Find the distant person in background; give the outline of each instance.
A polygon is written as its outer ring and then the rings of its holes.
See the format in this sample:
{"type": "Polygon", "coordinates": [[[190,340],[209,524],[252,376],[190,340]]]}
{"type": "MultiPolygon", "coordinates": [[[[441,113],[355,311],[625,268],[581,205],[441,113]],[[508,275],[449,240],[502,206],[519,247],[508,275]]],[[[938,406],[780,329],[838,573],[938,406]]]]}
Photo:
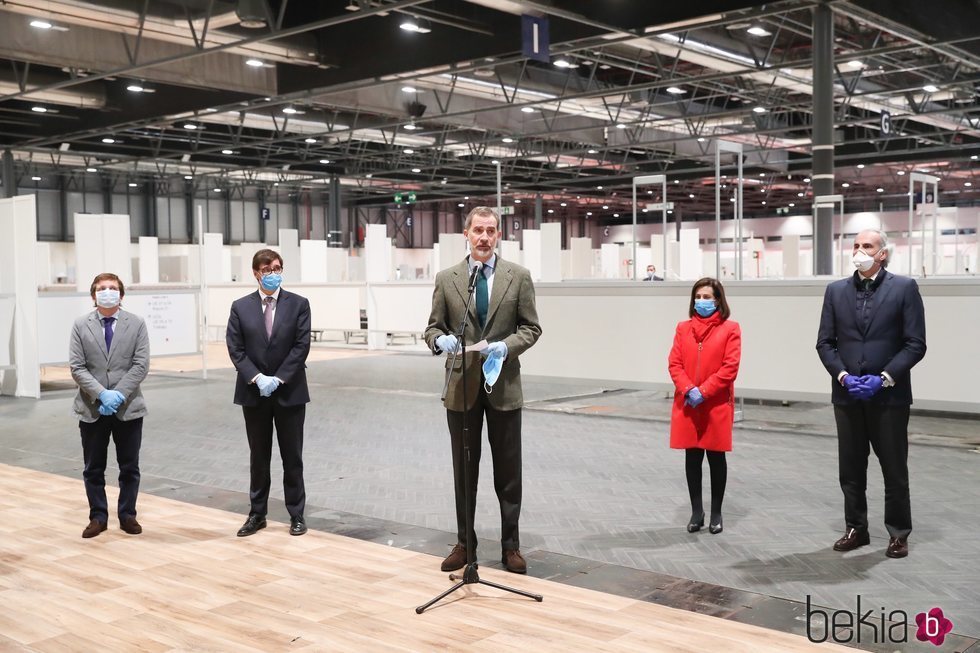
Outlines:
{"type": "Polygon", "coordinates": [[[105,476],[109,439],[114,439],[119,470],[119,490],[117,512],[121,530],[134,536],[143,530],[136,518],[136,505],[140,480],[139,459],[143,420],[146,409],[140,386],[148,374],[150,349],[147,328],[142,318],[121,309],[121,302],[125,292],[123,283],[116,274],[102,273],[95,277],[89,290],[97,309],[75,320],[70,338],[69,361],[71,374],[79,389],[72,410],[78,418],[84,459],[83,477],[89,505],[89,523],[83,531],[82,538],[92,538],[107,530],[108,506],[105,488],[105,476]]]}
{"type": "Polygon", "coordinates": [[[678,323],[668,361],[670,375],[675,387],[670,433],[670,448],[686,450],[686,477],[693,512],[687,526],[688,533],[698,532],[704,524],[704,511],[702,497],[702,464],[706,453],[709,463],[711,486],[711,510],[709,530],[713,535],[723,531],[722,506],[727,480],[726,452],[731,451],[734,411],[734,382],[739,369],[741,352],[741,336],[739,324],[729,319],[730,311],[722,284],[714,278],[701,278],[692,287],[689,309],[689,319],[678,323]]]}
{"type": "Polygon", "coordinates": [[[924,305],[915,280],[886,271],[890,250],[885,233],[877,230],[864,230],[855,237],[853,251],[854,274],[829,284],[826,289],[816,347],[821,360],[832,379],[832,399],[838,434],[839,476],[844,498],[845,533],[833,546],[834,550],[845,552],[869,544],[866,486],[869,454],[872,447],[881,466],[885,487],[885,525],[890,537],[886,557],[903,558],[908,555],[907,538],[912,531],[908,463],[908,426],[912,396],[910,369],[924,357],[926,350],[924,305]]]}
{"type": "Polygon", "coordinates": [[[655,266],[651,264],[647,266],[646,271],[646,275],[643,280],[646,281],[663,281],[663,277],[657,276],[655,266]]]}
{"type": "Polygon", "coordinates": [[[306,499],[302,458],[306,404],[310,401],[305,366],[311,344],[311,313],[309,301],[301,296],[282,289],[283,260],[278,253],[270,249],[261,249],[253,255],[252,268],[259,289],[233,302],[226,330],[226,342],[230,357],[238,372],[233,402],[242,406],[250,452],[250,514],[236,535],[240,537],[252,535],[265,527],[271,481],[270,470],[274,426],[283,466],[284,499],[290,518],[290,535],[300,536],[307,532],[304,514],[306,499]]]}

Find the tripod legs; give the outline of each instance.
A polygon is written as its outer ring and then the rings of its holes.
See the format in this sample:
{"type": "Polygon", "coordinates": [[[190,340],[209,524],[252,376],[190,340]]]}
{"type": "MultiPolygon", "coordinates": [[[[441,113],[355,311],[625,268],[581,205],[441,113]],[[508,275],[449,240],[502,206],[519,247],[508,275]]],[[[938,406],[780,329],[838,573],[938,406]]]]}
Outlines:
{"type": "Polygon", "coordinates": [[[417,614],[421,614],[428,608],[465,585],[472,584],[481,584],[536,600],[538,602],[543,602],[543,596],[489,581],[480,578],[477,570],[478,566],[476,563],[470,563],[466,567],[462,576],[454,574],[450,574],[449,579],[459,581],[452,587],[437,596],[425,604],[416,608],[415,610],[417,614]]]}

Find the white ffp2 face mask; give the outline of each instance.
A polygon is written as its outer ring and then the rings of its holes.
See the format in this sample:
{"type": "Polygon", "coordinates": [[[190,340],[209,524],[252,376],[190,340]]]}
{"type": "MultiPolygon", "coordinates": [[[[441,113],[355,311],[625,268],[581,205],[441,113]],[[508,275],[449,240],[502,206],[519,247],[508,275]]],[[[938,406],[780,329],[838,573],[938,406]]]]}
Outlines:
{"type": "Polygon", "coordinates": [[[866,272],[872,268],[875,263],[875,258],[863,251],[860,250],[853,255],[852,261],[855,268],[862,272],[866,272]]]}
{"type": "Polygon", "coordinates": [[[113,308],[119,305],[120,301],[120,291],[113,289],[105,289],[101,290],[97,290],[95,294],[96,296],[96,302],[99,307],[106,308],[113,308]]]}

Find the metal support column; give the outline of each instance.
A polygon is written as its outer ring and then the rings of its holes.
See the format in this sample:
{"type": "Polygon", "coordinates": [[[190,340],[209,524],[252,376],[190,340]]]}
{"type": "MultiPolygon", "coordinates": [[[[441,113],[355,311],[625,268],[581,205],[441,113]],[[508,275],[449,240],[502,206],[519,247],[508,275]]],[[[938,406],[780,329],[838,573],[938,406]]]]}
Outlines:
{"type": "Polygon", "coordinates": [[[267,230],[268,220],[263,219],[263,210],[266,206],[266,189],[259,187],[256,192],[258,209],[259,209],[259,242],[263,243],[267,243],[267,230]]]}
{"type": "Polygon", "coordinates": [[[187,238],[189,243],[194,243],[199,234],[206,230],[203,223],[203,214],[199,206],[195,215],[194,198],[194,184],[193,180],[185,180],[182,191],[182,197],[184,204],[185,215],[187,216],[186,224],[187,226],[187,238]],[[200,225],[196,224],[200,221],[200,225]]]}
{"type": "MultiPolygon", "coordinates": [[[[829,4],[820,4],[814,9],[813,32],[813,109],[812,155],[813,163],[811,176],[814,196],[829,196],[834,194],[834,148],[833,135],[834,113],[834,16],[829,4]]],[[[815,223],[813,227],[814,273],[818,275],[833,275],[833,250],[832,246],[834,207],[822,206],[815,209],[815,223]]]]}
{"type": "Polygon", "coordinates": [[[341,217],[341,206],[342,202],[340,181],[337,176],[330,177],[329,188],[327,219],[327,231],[326,238],[328,242],[328,246],[342,246],[341,217]]]}
{"type": "Polygon", "coordinates": [[[67,180],[64,174],[58,176],[59,218],[59,226],[60,240],[64,242],[68,241],[68,213],[67,190],[67,180]]]}
{"type": "Polygon", "coordinates": [[[5,149],[3,153],[2,171],[2,175],[4,191],[4,197],[9,198],[14,197],[17,192],[17,185],[14,162],[14,158],[10,149],[5,149]]]}
{"type": "Polygon", "coordinates": [[[533,229],[540,229],[542,222],[542,210],[543,204],[542,199],[542,195],[539,193],[535,195],[534,212],[534,220],[533,229]]]}

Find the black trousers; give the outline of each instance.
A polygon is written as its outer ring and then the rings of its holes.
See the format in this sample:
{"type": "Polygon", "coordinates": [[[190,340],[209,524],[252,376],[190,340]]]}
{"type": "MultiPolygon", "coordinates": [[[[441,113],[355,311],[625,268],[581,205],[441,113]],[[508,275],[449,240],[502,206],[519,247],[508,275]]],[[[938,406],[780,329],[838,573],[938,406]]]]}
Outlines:
{"type": "Polygon", "coordinates": [[[867,531],[868,525],[866,488],[869,453],[873,447],[882,471],[885,488],[885,525],[891,537],[906,538],[912,531],[908,465],[908,426],[910,410],[908,405],[889,406],[863,402],[854,405],[834,405],[838,434],[839,466],[840,483],[844,496],[846,527],[867,531]]]}
{"type": "MultiPolygon", "coordinates": [[[[453,463],[458,544],[467,544],[466,519],[466,489],[463,482],[464,449],[463,444],[463,419],[465,413],[469,436],[469,459],[466,473],[470,488],[470,514],[475,515],[476,499],[481,453],[483,421],[486,417],[488,438],[491,450],[495,490],[499,502],[501,518],[501,546],[503,550],[519,549],[519,523],[522,495],[521,427],[522,410],[500,411],[492,408],[481,382],[480,394],[473,408],[465,412],[447,410],[447,418],[450,431],[453,463]]],[[[472,532],[472,542],[477,543],[476,534],[472,532]]]]}
{"type": "Polygon", "coordinates": [[[108,522],[108,506],[105,488],[105,471],[107,464],[107,455],[110,438],[115,442],[117,464],[119,468],[119,489],[117,513],[120,520],[136,516],[136,505],[140,481],[139,460],[142,433],[143,417],[123,422],[114,416],[101,416],[95,423],[79,422],[84,464],[83,478],[90,510],[89,517],[104,523],[108,522]]]}
{"type": "Polygon", "coordinates": [[[302,455],[306,404],[295,406],[282,406],[273,398],[262,398],[257,406],[243,406],[247,437],[250,449],[250,513],[265,516],[268,511],[268,500],[271,483],[270,469],[274,426],[283,466],[284,499],[290,517],[303,517],[306,499],[302,455]]]}

